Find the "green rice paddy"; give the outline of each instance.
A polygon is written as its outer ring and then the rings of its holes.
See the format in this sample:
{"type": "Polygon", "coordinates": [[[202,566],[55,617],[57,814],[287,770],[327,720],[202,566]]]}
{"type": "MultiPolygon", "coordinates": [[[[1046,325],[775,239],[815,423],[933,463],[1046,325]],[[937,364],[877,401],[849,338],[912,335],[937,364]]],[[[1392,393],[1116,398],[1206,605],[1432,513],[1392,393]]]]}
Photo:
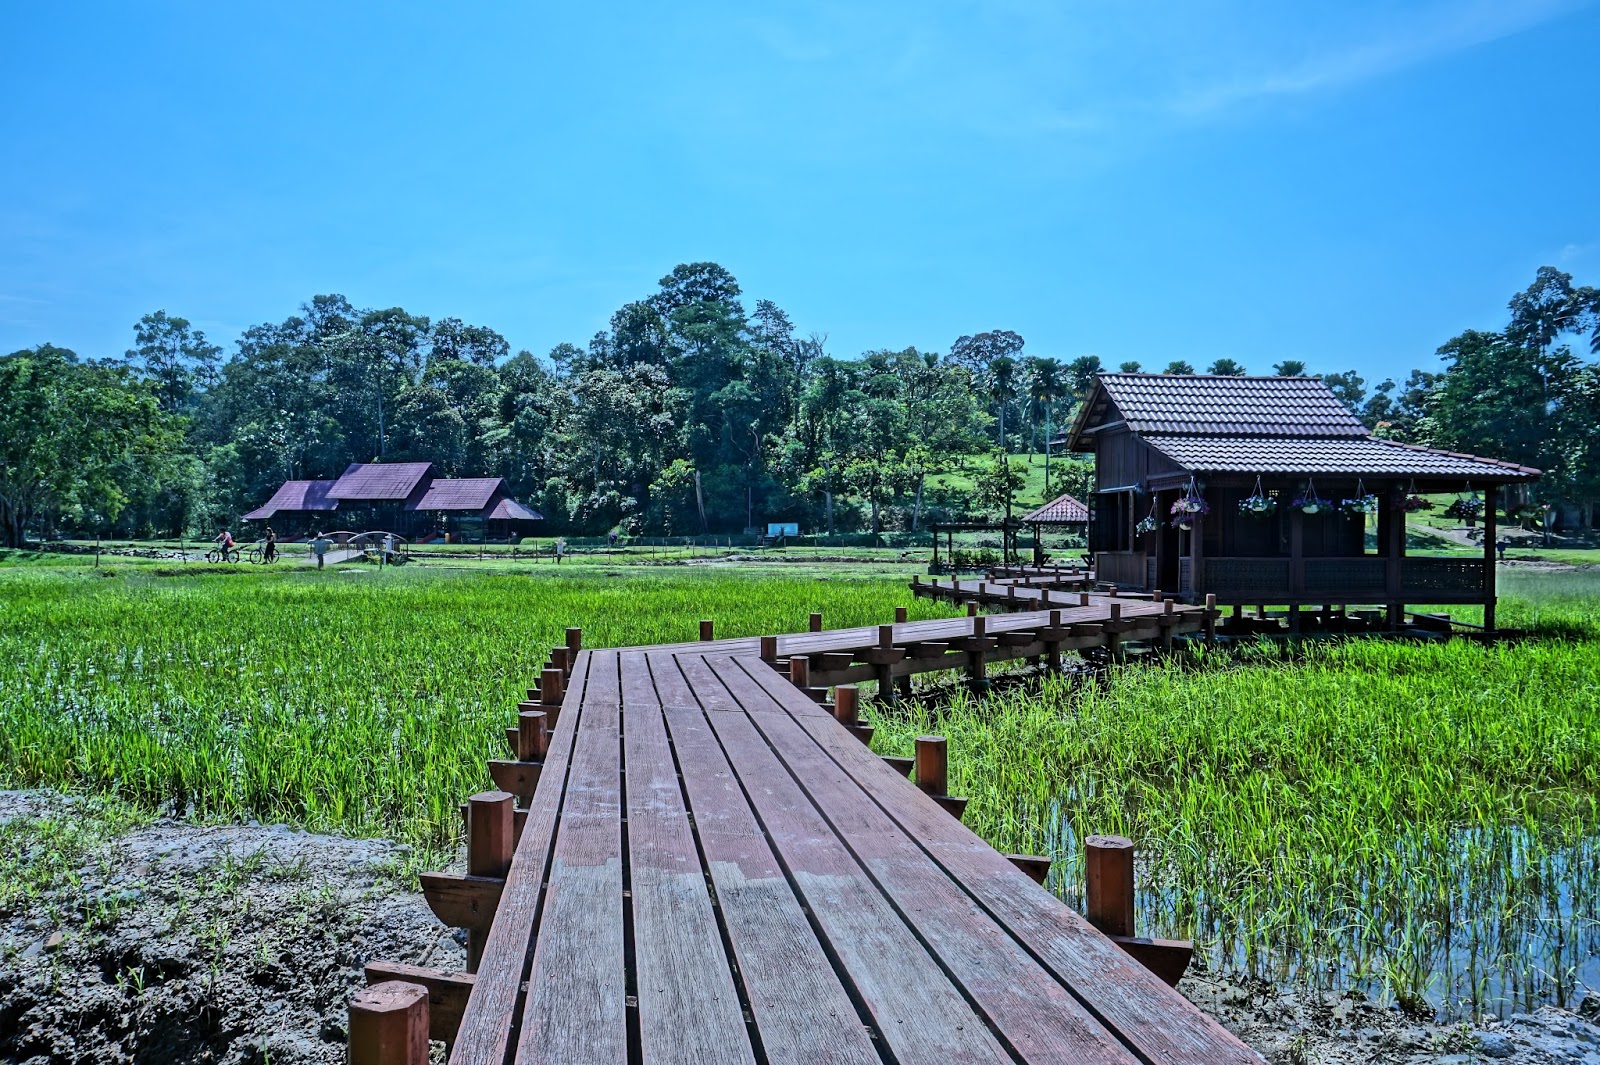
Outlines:
{"type": "MultiPolygon", "coordinates": [[[[1510,644],[1345,642],[1313,645],[1287,659],[1275,647],[1212,655],[1199,666],[1130,667],[1095,683],[1058,679],[920,712],[878,715],[878,749],[908,754],[913,735],[935,730],[951,737],[952,789],[972,797],[966,822],[1002,849],[1053,855],[1052,889],[1077,902],[1083,835],[1119,831],[1140,844],[1140,932],[1197,939],[1207,964],[1275,979],[1365,988],[1453,1016],[1573,1000],[1600,977],[1600,573],[1504,578],[1502,624],[1536,629],[1537,637],[1510,644]]],[[[698,618],[715,618],[719,636],[800,630],[813,609],[832,627],[887,621],[894,605],[910,605],[914,619],[947,611],[910,595],[902,577],[688,568],[329,571],[120,566],[107,578],[84,566],[13,566],[0,573],[0,786],[53,786],[118,795],[140,806],[203,818],[281,820],[322,830],[400,838],[430,862],[454,844],[461,798],[488,785],[483,761],[503,755],[502,727],[566,624],[582,625],[589,647],[694,639],[698,618]]]]}

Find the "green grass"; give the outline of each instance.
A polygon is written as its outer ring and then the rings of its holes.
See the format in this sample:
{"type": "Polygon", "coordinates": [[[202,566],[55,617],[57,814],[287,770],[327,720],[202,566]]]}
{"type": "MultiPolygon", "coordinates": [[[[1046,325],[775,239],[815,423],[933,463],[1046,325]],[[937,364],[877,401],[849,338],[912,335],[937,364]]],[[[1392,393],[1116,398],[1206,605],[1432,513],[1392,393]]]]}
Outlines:
{"type": "Polygon", "coordinates": [[[719,637],[804,630],[808,612],[821,609],[830,627],[887,621],[897,603],[923,618],[944,610],[923,599],[913,601],[903,579],[748,576],[724,570],[629,571],[624,578],[553,565],[534,574],[365,568],[346,573],[283,568],[197,567],[164,577],[160,567],[108,579],[89,569],[14,569],[0,576],[0,785],[50,784],[101,791],[204,818],[262,818],[362,836],[385,834],[436,852],[455,841],[462,798],[489,785],[484,761],[504,755],[503,729],[567,624],[581,625],[589,647],[695,640],[698,618],[715,619],[719,637]]]}
{"type": "MultiPolygon", "coordinates": [[[[1535,575],[1502,573],[1501,624],[1538,633],[1516,644],[1325,642],[1286,660],[1276,648],[1212,655],[1200,668],[1126,668],[1098,687],[1057,680],[906,717],[876,715],[881,749],[904,754],[919,731],[949,735],[954,790],[973,797],[967,821],[1001,849],[1054,855],[1053,889],[1078,902],[1081,838],[1096,831],[1129,833],[1141,845],[1141,932],[1198,939],[1209,965],[1336,986],[1355,985],[1461,1013],[1572,999],[1582,982],[1600,986],[1600,846],[1600,573],[1535,575]]],[[[799,630],[818,608],[830,627],[884,621],[897,603],[926,618],[944,609],[911,597],[896,564],[622,567],[605,561],[533,566],[500,562],[339,571],[159,565],[9,567],[0,573],[0,786],[56,785],[204,818],[257,818],[410,842],[433,864],[456,840],[460,799],[488,785],[484,760],[504,756],[502,730],[565,625],[581,624],[589,647],[692,639],[703,616],[724,636],[799,630]]]]}
{"type": "MultiPolygon", "coordinates": [[[[1014,509],[1018,515],[1068,491],[1067,483],[1061,479],[1070,464],[1075,461],[1081,464],[1082,458],[1053,451],[1050,460],[1051,488],[1048,496],[1045,490],[1045,456],[1042,451],[1035,454],[1015,453],[1009,455],[1010,465],[1024,474],[1024,484],[1014,499],[1014,509]]],[[[969,468],[960,469],[929,478],[930,486],[943,488],[953,495],[969,497],[973,496],[975,471],[988,461],[987,456],[969,461],[969,468]]]]}

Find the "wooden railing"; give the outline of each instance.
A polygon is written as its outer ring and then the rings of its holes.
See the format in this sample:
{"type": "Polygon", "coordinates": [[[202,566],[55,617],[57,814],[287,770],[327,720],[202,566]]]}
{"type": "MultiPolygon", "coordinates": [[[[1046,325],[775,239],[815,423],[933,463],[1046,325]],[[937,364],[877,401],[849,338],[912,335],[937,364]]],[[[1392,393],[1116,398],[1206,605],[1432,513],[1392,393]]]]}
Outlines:
{"type": "Polygon", "coordinates": [[[1184,595],[1215,593],[1225,602],[1383,602],[1476,599],[1486,593],[1484,564],[1478,559],[1451,557],[1406,557],[1391,574],[1391,560],[1382,557],[1364,556],[1335,558],[1237,557],[1206,558],[1200,587],[1183,587],[1184,595]]]}

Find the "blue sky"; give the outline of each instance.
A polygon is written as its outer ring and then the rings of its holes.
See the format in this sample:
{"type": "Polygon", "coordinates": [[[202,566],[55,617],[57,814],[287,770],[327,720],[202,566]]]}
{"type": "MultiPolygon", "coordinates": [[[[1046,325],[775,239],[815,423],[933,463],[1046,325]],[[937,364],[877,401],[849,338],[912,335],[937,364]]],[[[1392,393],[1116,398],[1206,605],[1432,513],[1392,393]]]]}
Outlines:
{"type": "Polygon", "coordinates": [[[1499,326],[1507,299],[1547,263],[1600,285],[1600,211],[1592,114],[1600,79],[1600,3],[1557,0],[1302,3],[1165,0],[1143,3],[919,1],[866,4],[8,4],[0,30],[0,352],[49,340],[96,357],[125,350],[136,318],[157,307],[189,318],[227,346],[245,326],[286,317],[316,292],[494,326],[518,349],[582,341],[679,262],[714,259],[736,273],[749,299],[772,298],[841,357],[883,346],[945,350],[956,335],[1001,327],[1021,332],[1031,354],[1204,363],[1225,354],[1263,372],[1285,356],[1380,377],[1434,364],[1432,350],[1462,328],[1499,326]]]}

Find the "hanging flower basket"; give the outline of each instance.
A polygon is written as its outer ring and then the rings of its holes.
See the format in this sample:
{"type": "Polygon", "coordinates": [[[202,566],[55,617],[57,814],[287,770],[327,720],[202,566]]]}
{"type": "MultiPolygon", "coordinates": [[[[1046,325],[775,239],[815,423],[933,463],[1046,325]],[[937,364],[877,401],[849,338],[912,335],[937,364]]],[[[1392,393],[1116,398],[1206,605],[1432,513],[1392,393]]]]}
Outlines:
{"type": "Polygon", "coordinates": [[[1330,509],[1330,504],[1319,497],[1316,491],[1313,481],[1308,480],[1307,488],[1292,500],[1291,506],[1305,515],[1314,515],[1330,509]]]}
{"type": "Polygon", "coordinates": [[[1203,497],[1195,494],[1192,485],[1185,495],[1174,501],[1170,509],[1171,522],[1175,527],[1186,530],[1193,528],[1194,522],[1209,513],[1210,509],[1203,497]]]}
{"type": "Polygon", "coordinates": [[[1355,495],[1342,501],[1341,508],[1345,514],[1351,517],[1362,517],[1377,514],[1379,506],[1377,495],[1367,492],[1363,481],[1358,479],[1357,491],[1355,495]]]}
{"type": "Polygon", "coordinates": [[[1260,478],[1257,477],[1253,494],[1239,502],[1239,510],[1241,514],[1249,516],[1263,517],[1273,515],[1277,508],[1277,500],[1263,491],[1260,478]]]}
{"type": "Polygon", "coordinates": [[[1155,515],[1151,514],[1140,520],[1135,527],[1137,533],[1141,535],[1146,535],[1154,533],[1158,531],[1161,523],[1155,515]]]}
{"type": "Polygon", "coordinates": [[[1397,505],[1399,510],[1404,513],[1413,513],[1427,511],[1435,509],[1435,504],[1423,496],[1413,492],[1404,496],[1397,505]]]}
{"type": "Polygon", "coordinates": [[[1474,495],[1467,498],[1459,498],[1450,504],[1444,512],[1444,516],[1471,522],[1481,517],[1484,511],[1484,504],[1482,499],[1474,495]]]}

